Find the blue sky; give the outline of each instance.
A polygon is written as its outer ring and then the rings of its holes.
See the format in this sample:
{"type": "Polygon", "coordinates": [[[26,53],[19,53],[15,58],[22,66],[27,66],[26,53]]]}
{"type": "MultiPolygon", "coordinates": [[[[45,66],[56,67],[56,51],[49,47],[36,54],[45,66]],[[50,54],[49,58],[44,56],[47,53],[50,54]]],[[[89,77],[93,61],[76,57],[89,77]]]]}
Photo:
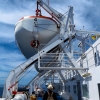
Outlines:
{"type": "MultiPolygon", "coordinates": [[[[25,61],[27,60],[25,58],[22,54],[18,48],[16,43],[15,40],[15,36],[14,31],[15,25],[19,19],[23,17],[24,16],[35,15],[36,5],[36,0],[0,0],[0,84],[4,84],[4,82],[10,71],[25,61]]],[[[64,0],[50,0],[50,5],[57,10],[62,13],[64,13],[68,10],[68,6],[73,6],[74,8],[74,17],[75,21],[76,29],[82,29],[84,25],[85,26],[84,28],[88,30],[94,30],[100,23],[100,0],[64,0]]],[[[34,66],[33,65],[33,70],[28,74],[26,78],[25,78],[19,83],[23,84],[27,84],[37,73],[34,68],[34,66]],[[28,81],[25,81],[26,80],[28,81]]],[[[46,12],[42,10],[42,15],[47,15],[47,13],[46,12]]],[[[32,68],[31,66],[30,70],[32,68]]]]}

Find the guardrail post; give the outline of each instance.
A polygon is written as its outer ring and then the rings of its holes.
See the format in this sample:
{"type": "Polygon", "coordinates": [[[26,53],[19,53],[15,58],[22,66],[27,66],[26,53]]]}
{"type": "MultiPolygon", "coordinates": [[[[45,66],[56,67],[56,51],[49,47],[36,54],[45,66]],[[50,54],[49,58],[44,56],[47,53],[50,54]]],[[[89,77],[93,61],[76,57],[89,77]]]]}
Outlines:
{"type": "Polygon", "coordinates": [[[88,64],[88,60],[87,55],[86,53],[86,58],[87,68],[89,68],[88,64]]]}

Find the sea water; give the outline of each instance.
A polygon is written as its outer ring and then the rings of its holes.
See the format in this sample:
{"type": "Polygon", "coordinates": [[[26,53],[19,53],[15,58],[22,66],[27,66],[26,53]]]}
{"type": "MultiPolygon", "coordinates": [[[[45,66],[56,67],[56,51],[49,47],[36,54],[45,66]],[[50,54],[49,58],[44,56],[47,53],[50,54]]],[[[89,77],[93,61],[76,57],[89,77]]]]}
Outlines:
{"type": "Polygon", "coordinates": [[[0,99],[2,97],[3,89],[3,87],[0,87],[0,99]]]}

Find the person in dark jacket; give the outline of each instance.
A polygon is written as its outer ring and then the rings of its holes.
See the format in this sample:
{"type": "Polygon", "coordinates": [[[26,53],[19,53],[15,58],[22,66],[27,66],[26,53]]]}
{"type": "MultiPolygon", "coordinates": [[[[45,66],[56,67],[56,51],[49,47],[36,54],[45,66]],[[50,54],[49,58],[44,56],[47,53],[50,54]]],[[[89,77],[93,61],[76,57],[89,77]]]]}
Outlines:
{"type": "Polygon", "coordinates": [[[53,92],[53,87],[50,83],[50,85],[48,85],[47,89],[48,87],[48,91],[46,91],[43,97],[43,100],[57,100],[56,94],[53,92]]]}

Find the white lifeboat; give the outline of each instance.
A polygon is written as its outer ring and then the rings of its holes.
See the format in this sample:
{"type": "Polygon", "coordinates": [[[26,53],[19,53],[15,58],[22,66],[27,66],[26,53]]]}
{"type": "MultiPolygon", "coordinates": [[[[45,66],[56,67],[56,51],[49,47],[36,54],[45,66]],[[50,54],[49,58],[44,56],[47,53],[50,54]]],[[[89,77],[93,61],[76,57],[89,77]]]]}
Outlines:
{"type": "Polygon", "coordinates": [[[58,34],[59,30],[59,27],[58,29],[56,21],[51,18],[52,17],[38,16],[26,16],[28,17],[24,17],[20,19],[16,25],[15,30],[15,37],[18,45],[21,51],[26,58],[29,58],[34,55],[39,51],[37,50],[41,50],[54,36],[58,34]]]}

